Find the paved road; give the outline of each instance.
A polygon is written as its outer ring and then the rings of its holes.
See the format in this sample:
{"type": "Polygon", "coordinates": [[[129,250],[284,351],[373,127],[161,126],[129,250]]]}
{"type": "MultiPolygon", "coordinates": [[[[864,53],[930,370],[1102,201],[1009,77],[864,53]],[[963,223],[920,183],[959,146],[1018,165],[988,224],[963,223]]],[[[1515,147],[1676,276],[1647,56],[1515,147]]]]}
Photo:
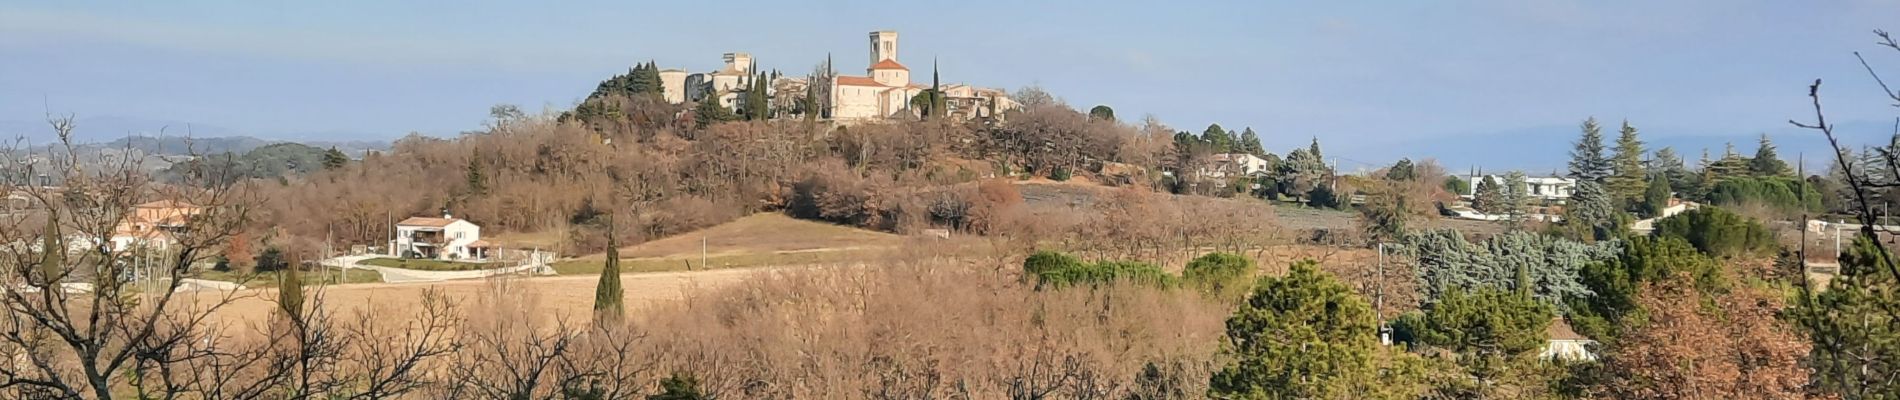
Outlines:
{"type": "Polygon", "coordinates": [[[382,258],[382,256],[344,256],[322,261],[323,266],[349,269],[363,269],[375,271],[381,274],[384,282],[395,283],[428,282],[480,279],[501,275],[550,275],[554,273],[548,262],[552,260],[552,253],[537,253],[516,266],[483,270],[461,271],[430,271],[385,267],[364,264],[360,263],[367,259],[382,258]]]}

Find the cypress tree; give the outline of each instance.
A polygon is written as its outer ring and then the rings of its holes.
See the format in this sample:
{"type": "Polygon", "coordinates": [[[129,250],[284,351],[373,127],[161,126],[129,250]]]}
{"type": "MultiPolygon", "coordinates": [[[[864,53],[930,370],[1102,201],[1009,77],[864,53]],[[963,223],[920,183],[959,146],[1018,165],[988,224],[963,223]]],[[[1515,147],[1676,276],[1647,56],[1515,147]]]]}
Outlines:
{"type": "Polygon", "coordinates": [[[466,168],[465,178],[469,193],[477,196],[486,194],[488,191],[486,184],[485,174],[480,163],[480,156],[479,152],[470,158],[466,168]]]}
{"type": "Polygon", "coordinates": [[[347,164],[349,160],[348,156],[343,153],[334,146],[324,153],[322,163],[325,170],[332,170],[340,168],[347,164]]]}
{"type": "Polygon", "coordinates": [[[65,270],[64,261],[66,248],[59,229],[58,212],[57,208],[49,208],[47,215],[47,223],[43,235],[41,246],[42,255],[40,269],[43,287],[47,290],[51,290],[65,270]]]}
{"type": "Polygon", "coordinates": [[[278,299],[279,310],[284,318],[291,323],[301,324],[303,320],[304,296],[300,270],[302,267],[298,261],[294,261],[280,272],[278,299]]]}
{"type": "Polygon", "coordinates": [[[624,315],[624,291],[620,278],[621,273],[615,226],[613,214],[609,213],[606,223],[607,246],[604,266],[598,281],[594,306],[594,310],[599,318],[617,319],[624,315]]]}

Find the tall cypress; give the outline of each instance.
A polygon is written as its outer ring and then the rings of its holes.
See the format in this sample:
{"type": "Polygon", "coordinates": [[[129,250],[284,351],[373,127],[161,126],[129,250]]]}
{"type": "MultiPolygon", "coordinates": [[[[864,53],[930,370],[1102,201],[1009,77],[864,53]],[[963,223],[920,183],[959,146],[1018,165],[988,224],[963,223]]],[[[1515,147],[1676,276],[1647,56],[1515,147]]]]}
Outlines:
{"type": "Polygon", "coordinates": [[[303,320],[304,296],[300,270],[302,267],[299,259],[290,263],[288,267],[283,269],[280,274],[278,296],[279,311],[286,320],[292,323],[301,324],[303,320]]]}
{"type": "Polygon", "coordinates": [[[599,318],[617,319],[624,315],[624,291],[620,278],[620,259],[617,247],[617,240],[613,214],[609,212],[606,224],[607,247],[604,266],[598,281],[594,306],[594,310],[599,318]]]}

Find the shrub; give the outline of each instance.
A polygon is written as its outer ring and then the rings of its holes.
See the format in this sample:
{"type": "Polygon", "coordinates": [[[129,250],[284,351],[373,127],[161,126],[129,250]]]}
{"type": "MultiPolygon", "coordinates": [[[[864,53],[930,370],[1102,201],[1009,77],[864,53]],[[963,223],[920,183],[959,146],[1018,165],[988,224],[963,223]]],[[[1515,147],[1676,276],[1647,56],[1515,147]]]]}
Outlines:
{"type": "Polygon", "coordinates": [[[1177,283],[1177,279],[1153,264],[1130,261],[1106,261],[1088,264],[1073,256],[1059,252],[1041,251],[1031,256],[1024,261],[1025,280],[1033,278],[1038,289],[1049,288],[1062,288],[1081,285],[1093,286],[1125,281],[1160,287],[1171,287],[1177,283]]]}
{"type": "Polygon", "coordinates": [[[1245,257],[1229,253],[1210,253],[1197,258],[1188,263],[1183,273],[1183,278],[1186,283],[1205,293],[1221,299],[1236,299],[1245,295],[1246,291],[1251,289],[1251,281],[1255,266],[1252,260],[1245,257]]]}
{"type": "Polygon", "coordinates": [[[1711,188],[1707,196],[1710,204],[1725,206],[1734,206],[1751,203],[1764,204],[1784,212],[1798,212],[1802,211],[1819,212],[1824,210],[1820,193],[1813,186],[1802,180],[1785,177],[1753,177],[1742,176],[1725,178],[1711,188]]]}
{"type": "Polygon", "coordinates": [[[1655,235],[1659,237],[1673,237],[1682,238],[1699,250],[1712,256],[1725,257],[1749,254],[1765,254],[1774,250],[1777,244],[1772,234],[1759,222],[1718,207],[1704,207],[1699,209],[1682,213],[1656,222],[1655,235]]]}

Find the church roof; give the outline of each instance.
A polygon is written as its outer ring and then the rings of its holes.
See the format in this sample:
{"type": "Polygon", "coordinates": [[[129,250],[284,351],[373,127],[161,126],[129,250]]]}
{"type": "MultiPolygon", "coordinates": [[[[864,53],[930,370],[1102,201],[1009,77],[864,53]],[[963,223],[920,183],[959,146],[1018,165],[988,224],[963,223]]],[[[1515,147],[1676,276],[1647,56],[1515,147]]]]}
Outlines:
{"type": "Polygon", "coordinates": [[[871,65],[870,69],[874,70],[887,69],[895,69],[908,71],[908,68],[893,60],[889,59],[885,59],[871,65]]]}
{"type": "Polygon", "coordinates": [[[836,76],[835,81],[837,85],[856,86],[885,87],[887,86],[870,77],[850,76],[836,76]]]}

